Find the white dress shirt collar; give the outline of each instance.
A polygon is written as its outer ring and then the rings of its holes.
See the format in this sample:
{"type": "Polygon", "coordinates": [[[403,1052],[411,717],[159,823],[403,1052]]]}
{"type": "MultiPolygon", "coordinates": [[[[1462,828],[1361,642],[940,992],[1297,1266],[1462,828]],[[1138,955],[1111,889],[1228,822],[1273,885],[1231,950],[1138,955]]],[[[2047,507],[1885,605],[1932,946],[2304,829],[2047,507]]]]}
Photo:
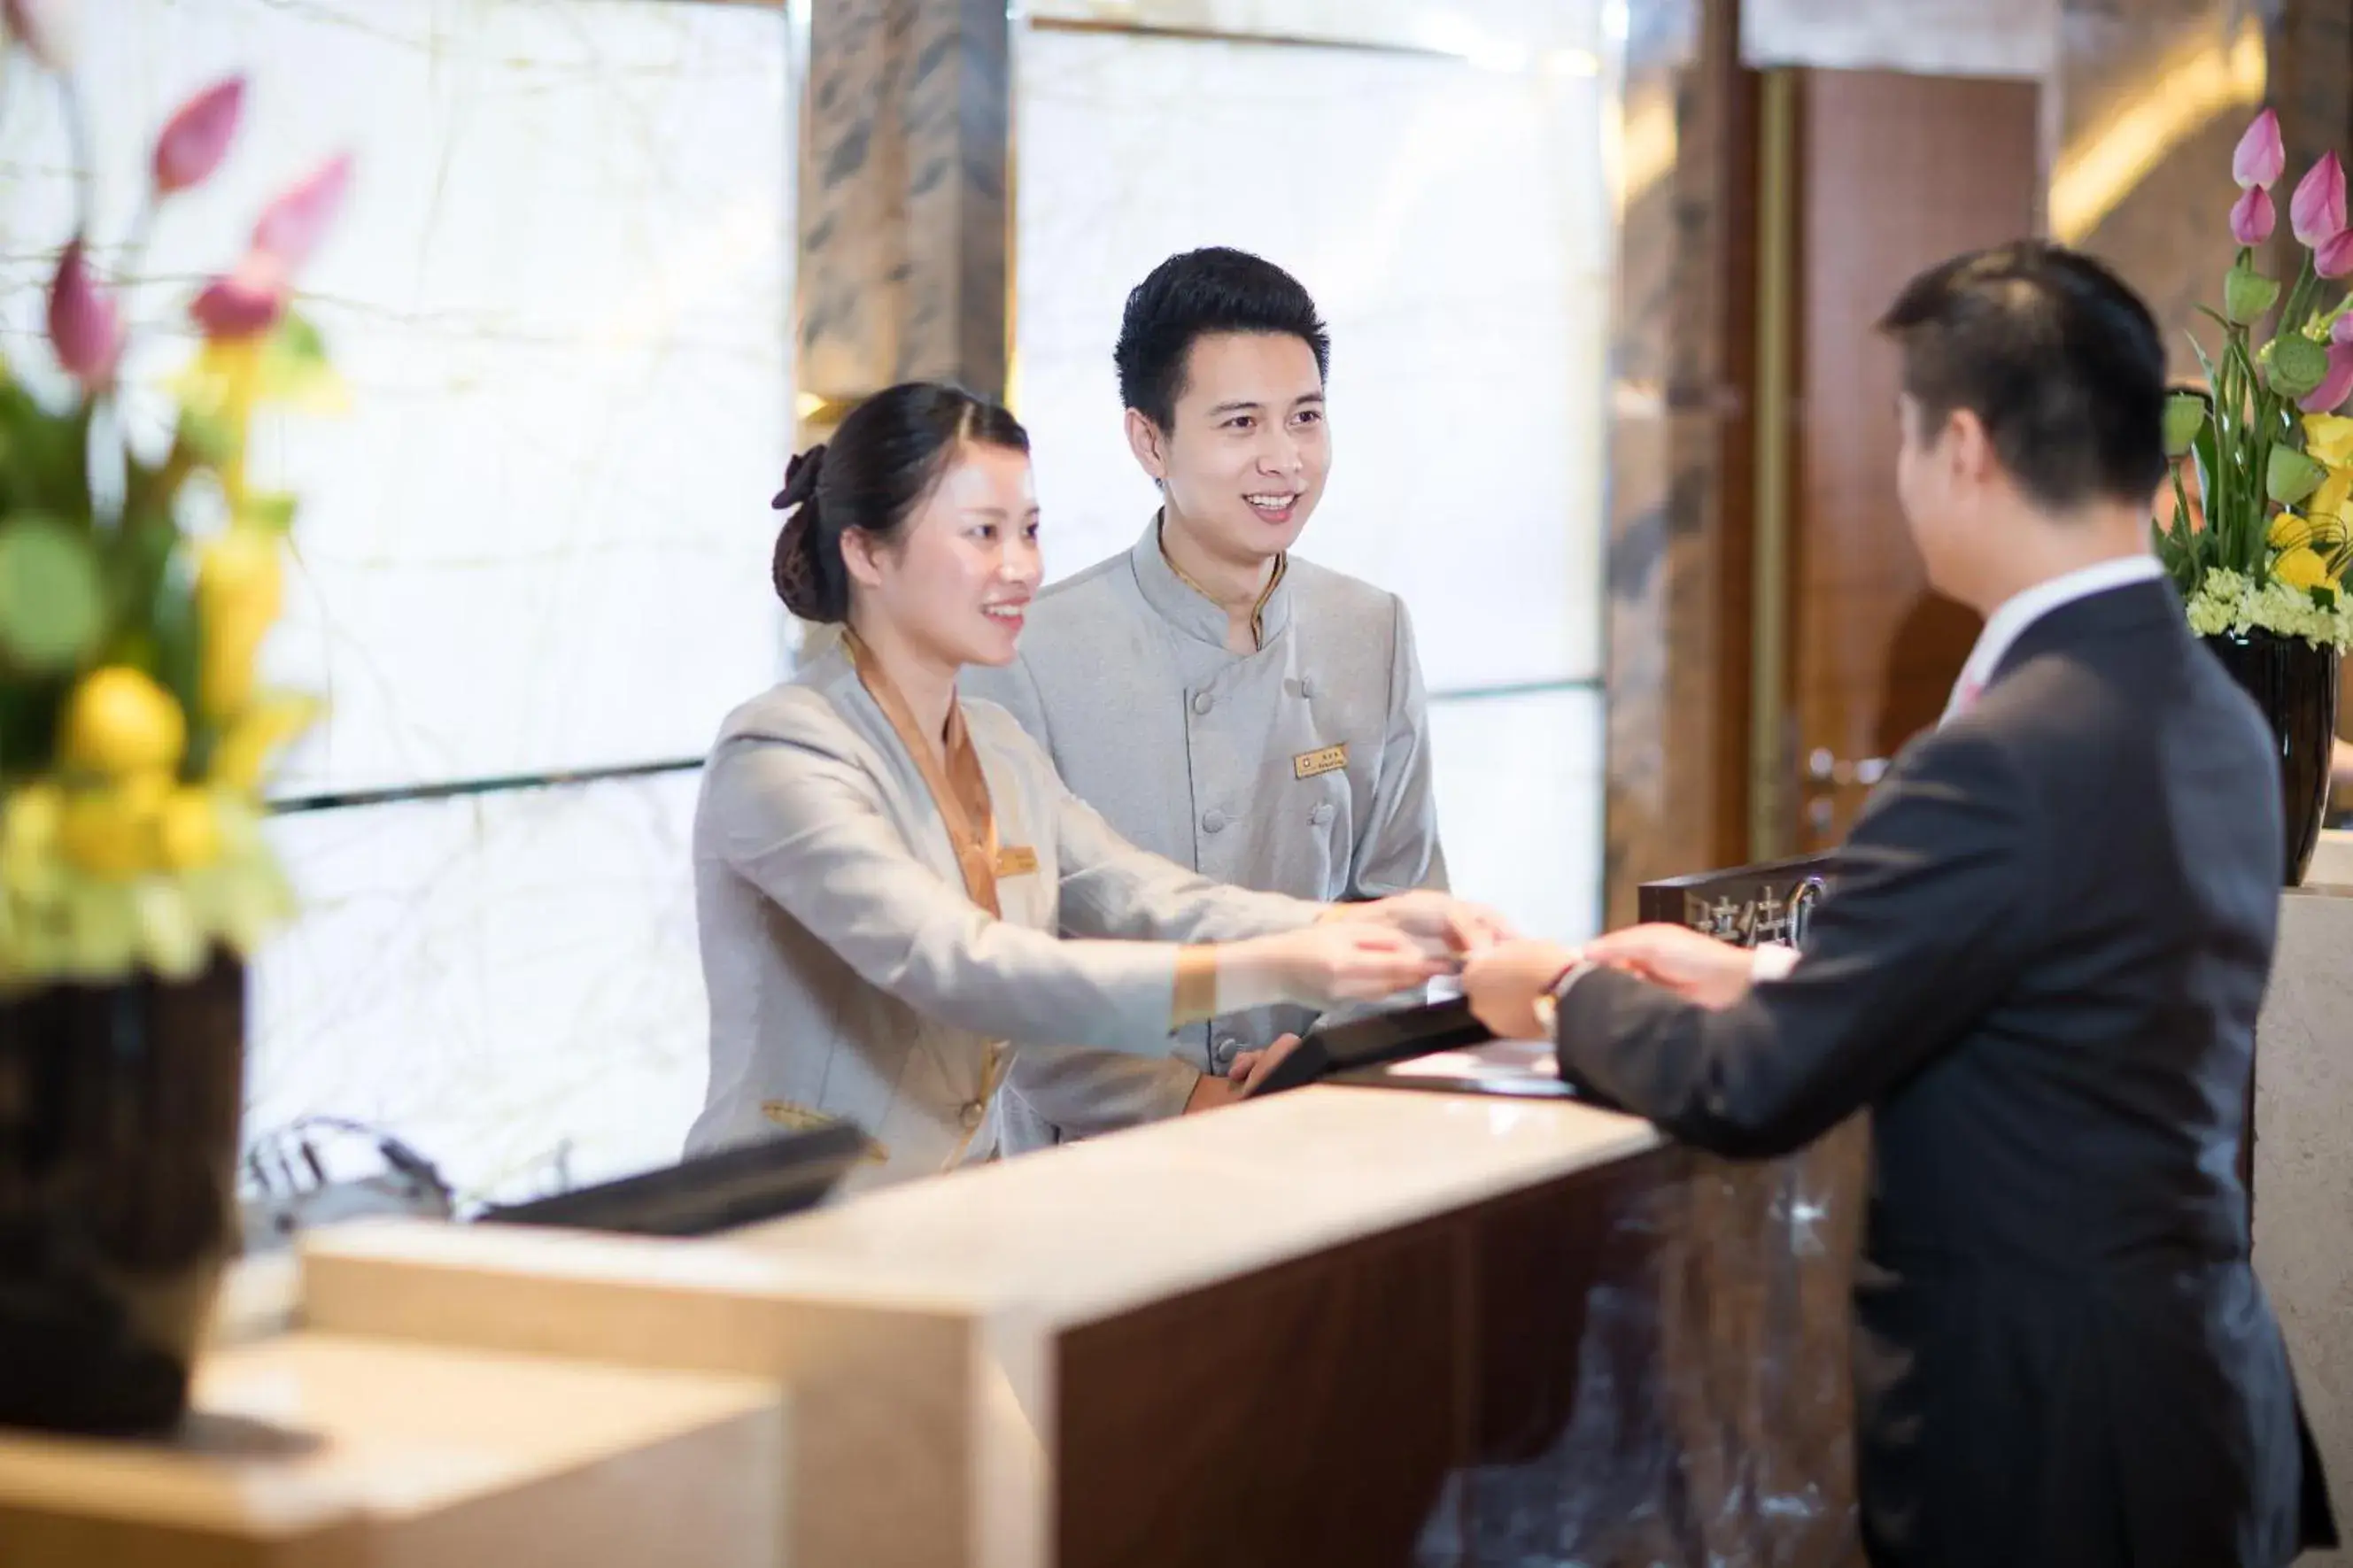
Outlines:
{"type": "Polygon", "coordinates": [[[1957,680],[1941,722],[1950,721],[1980,695],[2018,638],[2033,624],[2063,605],[2138,583],[2162,578],[2165,570],[2153,555],[2141,554],[2107,560],[2038,583],[2006,600],[1989,616],[1957,680]]]}

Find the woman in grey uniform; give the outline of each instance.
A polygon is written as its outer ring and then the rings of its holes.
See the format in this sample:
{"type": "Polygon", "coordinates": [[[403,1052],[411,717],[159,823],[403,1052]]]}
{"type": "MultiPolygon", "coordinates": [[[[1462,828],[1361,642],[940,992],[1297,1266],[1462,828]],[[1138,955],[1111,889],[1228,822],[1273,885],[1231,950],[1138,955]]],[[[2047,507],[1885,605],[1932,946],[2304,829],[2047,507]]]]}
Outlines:
{"type": "Polygon", "coordinates": [[[848,416],[833,442],[796,459],[774,504],[791,512],[777,542],[774,579],[786,605],[806,619],[843,625],[839,644],[728,717],[708,762],[693,834],[699,933],[712,1013],[710,1088],[686,1146],[694,1153],[834,1116],[858,1123],[871,1140],[863,1186],[934,1173],[987,1155],[997,1146],[992,1101],[1015,1053],[1075,1047],[1164,1053],[1173,1027],[1237,1009],[1288,1003],[1314,1006],[1392,994],[1453,967],[1452,953],[1489,934],[1476,916],[1437,893],[1336,907],[1225,887],[1130,846],[1064,787],[1045,754],[1001,709],[955,698],[962,666],[1008,662],[1040,574],[1027,435],[1008,412],[953,387],[914,383],[881,392],[848,416]]]}

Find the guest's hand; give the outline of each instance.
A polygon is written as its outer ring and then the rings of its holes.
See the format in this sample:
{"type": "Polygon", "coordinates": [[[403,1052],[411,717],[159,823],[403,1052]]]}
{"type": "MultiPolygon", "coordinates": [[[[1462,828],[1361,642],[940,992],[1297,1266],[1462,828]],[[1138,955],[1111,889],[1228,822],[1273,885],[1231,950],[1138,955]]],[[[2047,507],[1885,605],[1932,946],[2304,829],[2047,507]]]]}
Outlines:
{"type": "Polygon", "coordinates": [[[1506,1039],[1545,1039],[1551,1034],[1536,1012],[1536,1004],[1578,960],[1578,952],[1553,942],[1532,939],[1506,941],[1470,956],[1462,973],[1462,989],[1475,1016],[1498,1037],[1506,1039]]]}
{"type": "Polygon", "coordinates": [[[1413,939],[1431,957],[1454,961],[1513,936],[1508,923],[1497,911],[1434,890],[1419,889],[1367,902],[1331,905],[1324,921],[1369,921],[1383,924],[1413,939]]]}
{"type": "MultiPolygon", "coordinates": [[[[1240,1098],[1241,1087],[1235,1078],[1223,1078],[1206,1073],[1201,1076],[1185,1105],[1183,1113],[1191,1114],[1218,1109],[1235,1102],[1240,1098]]],[[[1237,1071],[1241,1058],[1237,1058],[1237,1071]]]]}
{"type": "Polygon", "coordinates": [[[1231,1068],[1232,1079],[1240,1093],[1246,1093],[1300,1044],[1301,1037],[1296,1034],[1284,1034],[1262,1049],[1238,1053],[1231,1068]]]}
{"type": "Polygon", "coordinates": [[[1653,922],[1601,936],[1587,945],[1583,955],[1592,962],[1621,969],[1700,1005],[1719,1009],[1734,1005],[1747,994],[1753,981],[1753,953],[1683,926],[1653,922]]]}

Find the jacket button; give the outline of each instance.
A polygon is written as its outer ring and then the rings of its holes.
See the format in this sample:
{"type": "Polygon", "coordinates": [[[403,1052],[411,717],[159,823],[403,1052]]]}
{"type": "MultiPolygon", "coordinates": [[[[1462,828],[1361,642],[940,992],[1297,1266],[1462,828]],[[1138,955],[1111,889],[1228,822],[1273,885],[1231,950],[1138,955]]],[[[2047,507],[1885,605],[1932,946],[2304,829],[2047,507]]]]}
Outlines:
{"type": "Polygon", "coordinates": [[[1214,1049],[1214,1059],[1221,1067],[1230,1065],[1239,1048],[1239,1041],[1231,1037],[1225,1037],[1217,1041],[1214,1049]]]}
{"type": "Polygon", "coordinates": [[[1312,697],[1314,689],[1314,684],[1312,678],[1302,677],[1299,682],[1299,695],[1303,699],[1312,697]]]}
{"type": "Polygon", "coordinates": [[[1311,821],[1314,826],[1321,826],[1328,825],[1332,820],[1335,814],[1333,805],[1328,802],[1317,804],[1311,813],[1311,821]]]}
{"type": "Polygon", "coordinates": [[[1198,714],[1207,715],[1214,706],[1214,698],[1210,693],[1204,691],[1195,695],[1192,701],[1193,710],[1198,714]]]}
{"type": "Polygon", "coordinates": [[[965,1103],[962,1108],[960,1114],[961,1124],[967,1130],[976,1129],[979,1126],[985,1112],[985,1107],[981,1101],[976,1100],[965,1103]]]}
{"type": "Polygon", "coordinates": [[[1213,809],[1204,815],[1201,820],[1201,826],[1204,831],[1214,834],[1220,831],[1228,823],[1228,816],[1223,811],[1213,809]]]}

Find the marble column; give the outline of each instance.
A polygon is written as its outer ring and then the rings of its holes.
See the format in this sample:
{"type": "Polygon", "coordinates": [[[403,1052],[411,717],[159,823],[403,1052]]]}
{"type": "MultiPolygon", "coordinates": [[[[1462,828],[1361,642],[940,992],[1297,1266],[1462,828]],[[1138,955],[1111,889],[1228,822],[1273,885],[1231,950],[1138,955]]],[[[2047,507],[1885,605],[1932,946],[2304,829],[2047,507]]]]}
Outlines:
{"type": "Polygon", "coordinates": [[[1725,721],[1746,711],[1739,649],[1745,646],[1746,562],[1739,487],[1746,484],[1746,342],[1752,332],[1744,250],[1749,198],[1753,88],[1737,67],[1737,9],[1731,0],[1638,0],[1629,11],[1618,297],[1612,342],[1607,606],[1608,775],[1606,817],[1606,919],[1612,926],[1631,920],[1641,881],[1733,863],[1744,853],[1734,834],[1746,762],[1744,730],[1725,721]]]}
{"type": "Polygon", "coordinates": [[[1004,393],[1008,342],[1009,116],[1008,23],[1004,0],[823,0],[812,11],[798,224],[800,239],[796,383],[803,394],[804,436],[832,424],[845,405],[902,379],[946,378],[994,397],[1004,393]]]}

